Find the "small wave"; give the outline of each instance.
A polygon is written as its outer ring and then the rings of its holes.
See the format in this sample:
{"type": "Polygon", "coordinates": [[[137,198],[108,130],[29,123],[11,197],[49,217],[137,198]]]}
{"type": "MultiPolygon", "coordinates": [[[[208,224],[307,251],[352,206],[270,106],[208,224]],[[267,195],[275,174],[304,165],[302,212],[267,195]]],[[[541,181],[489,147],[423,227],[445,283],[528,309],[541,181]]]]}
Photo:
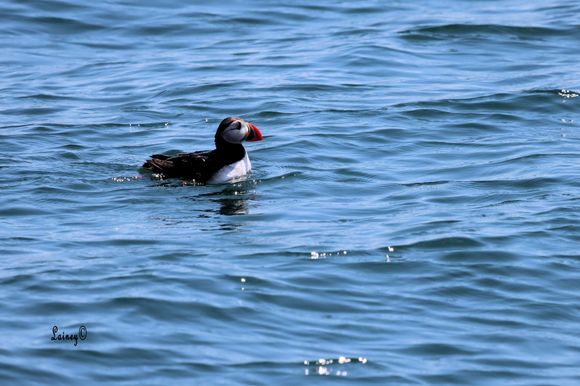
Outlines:
{"type": "Polygon", "coordinates": [[[51,16],[32,17],[30,22],[37,26],[46,28],[50,33],[67,34],[77,34],[87,32],[93,32],[105,29],[105,27],[99,24],[89,23],[75,19],[51,16]]]}
{"type": "Polygon", "coordinates": [[[438,25],[426,26],[403,30],[398,33],[404,38],[411,40],[419,40],[442,39],[464,37],[480,37],[491,36],[514,37],[520,39],[540,39],[548,37],[577,36],[580,32],[580,28],[576,27],[565,29],[529,26],[514,26],[495,24],[444,24],[438,25]]]}
{"type": "Polygon", "coordinates": [[[425,240],[418,241],[410,244],[402,245],[401,248],[409,249],[410,248],[426,249],[439,248],[449,249],[454,248],[476,248],[481,247],[485,245],[484,243],[474,238],[465,236],[453,236],[451,237],[442,237],[425,240]]]}

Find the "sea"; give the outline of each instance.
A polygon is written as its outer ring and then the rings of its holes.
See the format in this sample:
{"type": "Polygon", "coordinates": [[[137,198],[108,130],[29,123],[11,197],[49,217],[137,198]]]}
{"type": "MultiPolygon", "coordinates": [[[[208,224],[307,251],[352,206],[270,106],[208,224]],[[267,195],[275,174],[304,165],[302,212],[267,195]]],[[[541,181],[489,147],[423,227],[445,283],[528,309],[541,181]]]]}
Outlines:
{"type": "Polygon", "coordinates": [[[2,0],[0,12],[0,385],[539,385],[580,386],[580,3],[576,0],[345,0],[319,1],[227,0],[223,1],[149,0],[2,0]],[[152,154],[213,149],[214,132],[222,118],[238,115],[259,127],[265,139],[245,145],[254,169],[247,179],[230,184],[206,185],[154,175],[139,167],[152,154]]]}

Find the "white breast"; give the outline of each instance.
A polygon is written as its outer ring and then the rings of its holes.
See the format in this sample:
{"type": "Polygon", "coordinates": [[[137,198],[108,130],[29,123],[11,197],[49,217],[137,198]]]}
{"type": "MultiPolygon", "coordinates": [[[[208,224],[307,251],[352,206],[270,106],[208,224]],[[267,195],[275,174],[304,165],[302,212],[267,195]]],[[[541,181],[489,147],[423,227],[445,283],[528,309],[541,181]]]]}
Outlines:
{"type": "Polygon", "coordinates": [[[213,184],[217,184],[229,182],[234,182],[246,176],[251,170],[251,163],[247,153],[243,159],[232,164],[226,166],[222,168],[211,177],[206,183],[213,184]]]}

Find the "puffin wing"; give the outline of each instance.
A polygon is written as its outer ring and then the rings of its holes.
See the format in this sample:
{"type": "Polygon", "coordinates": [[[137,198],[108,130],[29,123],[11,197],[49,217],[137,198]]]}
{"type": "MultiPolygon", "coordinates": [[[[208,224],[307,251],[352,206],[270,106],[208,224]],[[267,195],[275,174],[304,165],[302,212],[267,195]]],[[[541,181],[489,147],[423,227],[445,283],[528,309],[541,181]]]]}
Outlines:
{"type": "Polygon", "coordinates": [[[159,154],[152,155],[150,159],[143,164],[144,168],[160,173],[168,177],[179,177],[188,179],[192,179],[199,182],[205,182],[217,171],[218,167],[214,163],[213,151],[200,151],[191,153],[181,153],[174,156],[170,156],[159,154]]]}

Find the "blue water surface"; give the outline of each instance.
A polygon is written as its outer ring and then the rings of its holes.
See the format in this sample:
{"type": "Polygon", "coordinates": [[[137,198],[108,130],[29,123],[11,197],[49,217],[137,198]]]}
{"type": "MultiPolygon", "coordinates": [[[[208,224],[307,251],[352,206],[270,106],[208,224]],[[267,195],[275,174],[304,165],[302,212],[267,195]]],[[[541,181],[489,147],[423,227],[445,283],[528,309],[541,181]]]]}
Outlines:
{"type": "Polygon", "coordinates": [[[400,385],[580,385],[580,26],[577,0],[415,1],[158,1],[5,0],[0,5],[0,316],[0,385],[302,385],[317,384],[400,385]],[[255,171],[246,181],[228,185],[198,186],[187,181],[158,179],[138,169],[151,153],[211,149],[217,123],[231,115],[244,117],[262,129],[264,141],[247,145],[255,171]]]}

